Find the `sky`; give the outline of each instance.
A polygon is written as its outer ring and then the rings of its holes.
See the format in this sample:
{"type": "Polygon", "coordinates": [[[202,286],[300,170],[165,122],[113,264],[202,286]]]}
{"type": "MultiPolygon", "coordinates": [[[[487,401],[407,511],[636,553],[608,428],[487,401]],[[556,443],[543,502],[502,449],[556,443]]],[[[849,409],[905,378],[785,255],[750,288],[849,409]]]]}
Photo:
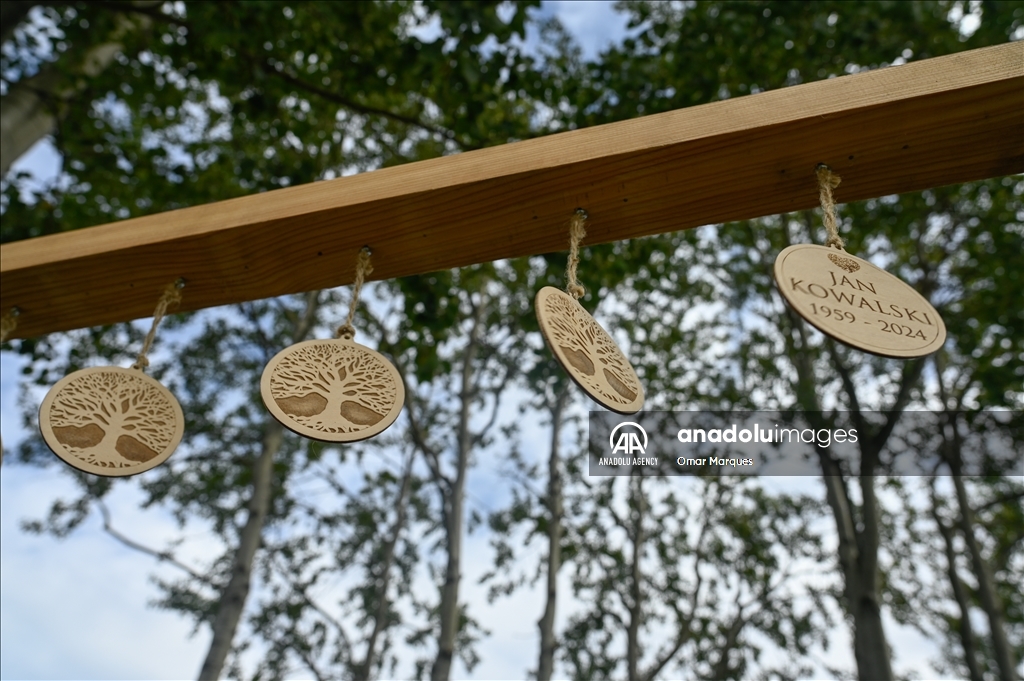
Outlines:
{"type": "MultiPolygon", "coordinates": [[[[122,546],[105,534],[98,514],[91,515],[82,528],[62,540],[25,534],[19,527],[24,520],[43,517],[54,498],[73,493],[73,487],[56,465],[43,470],[7,465],[0,467],[0,679],[174,679],[195,678],[211,638],[206,627],[194,633],[192,623],[173,613],[149,606],[158,593],[152,579],[178,577],[177,570],[122,546]]],[[[490,567],[490,550],[482,533],[467,537],[464,596],[476,618],[485,623],[502,623],[478,646],[482,661],[471,675],[457,663],[454,678],[522,678],[535,663],[538,645],[537,621],[543,609],[542,593],[537,588],[520,591],[517,596],[488,603],[484,588],[476,584],[480,575],[490,567]]],[[[581,43],[586,58],[626,35],[625,20],[606,2],[545,2],[541,14],[556,14],[581,43]]],[[[119,485],[110,502],[114,526],[123,533],[159,547],[181,534],[172,519],[161,510],[139,510],[140,492],[131,485],[119,485]]],[[[0,355],[0,422],[5,450],[14,449],[26,434],[18,404],[20,362],[11,352],[0,355]]],[[[926,670],[924,658],[931,645],[922,636],[888,621],[887,627],[900,669],[926,670]]],[[[52,146],[43,141],[16,164],[42,176],[56,172],[59,160],[52,146]]],[[[182,560],[196,564],[216,548],[202,527],[186,527],[182,560]]],[[[475,488],[469,502],[487,510],[486,490],[502,483],[500,471],[486,465],[474,470],[475,488]]],[[[853,666],[845,628],[835,636],[829,662],[853,666]]],[[[564,624],[573,606],[560,607],[559,620],[564,624]]],[[[539,427],[533,435],[539,444],[547,435],[539,427]]],[[[563,593],[568,593],[568,571],[563,571],[563,593]]],[[[42,392],[29,396],[38,405],[42,392]]]]}

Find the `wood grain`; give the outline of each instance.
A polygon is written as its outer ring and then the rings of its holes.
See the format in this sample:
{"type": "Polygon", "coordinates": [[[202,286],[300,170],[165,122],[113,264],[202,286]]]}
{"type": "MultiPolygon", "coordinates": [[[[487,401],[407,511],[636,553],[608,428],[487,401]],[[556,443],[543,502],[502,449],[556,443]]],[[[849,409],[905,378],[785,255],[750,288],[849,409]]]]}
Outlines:
{"type": "Polygon", "coordinates": [[[814,207],[817,201],[814,167],[825,162],[844,178],[840,200],[845,202],[1024,172],[1024,45],[1021,41],[457,155],[4,245],[0,251],[0,309],[21,308],[15,338],[146,317],[166,284],[181,276],[188,280],[180,310],[190,310],[352,283],[354,255],[363,244],[374,247],[374,279],[385,279],[500,259],[567,249],[567,222],[577,206],[588,210],[588,245],[814,207]]]}

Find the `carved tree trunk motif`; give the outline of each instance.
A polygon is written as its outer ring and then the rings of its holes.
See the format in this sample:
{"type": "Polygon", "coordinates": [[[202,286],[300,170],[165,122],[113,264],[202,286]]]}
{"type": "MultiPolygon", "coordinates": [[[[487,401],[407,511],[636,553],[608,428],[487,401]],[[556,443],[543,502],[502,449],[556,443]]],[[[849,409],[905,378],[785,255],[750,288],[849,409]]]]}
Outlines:
{"type": "Polygon", "coordinates": [[[611,410],[621,413],[634,413],[642,407],[644,396],[643,389],[633,368],[610,336],[581,305],[567,294],[552,287],[546,287],[537,294],[536,308],[543,335],[559,360],[573,379],[591,397],[611,410]]]}
{"type": "Polygon", "coordinates": [[[58,455],[71,465],[86,471],[103,475],[127,475],[147,470],[166,459],[180,440],[183,432],[183,418],[180,407],[172,395],[158,382],[139,371],[113,367],[102,367],[82,370],[69,375],[56,384],[44,400],[40,414],[40,427],[47,442],[58,455]]]}
{"type": "Polygon", "coordinates": [[[354,441],[380,433],[396,419],[404,401],[404,391],[396,369],[382,356],[366,347],[345,340],[325,340],[300,343],[284,350],[271,360],[264,373],[263,384],[264,400],[272,413],[288,427],[304,436],[331,441],[354,441]]]}

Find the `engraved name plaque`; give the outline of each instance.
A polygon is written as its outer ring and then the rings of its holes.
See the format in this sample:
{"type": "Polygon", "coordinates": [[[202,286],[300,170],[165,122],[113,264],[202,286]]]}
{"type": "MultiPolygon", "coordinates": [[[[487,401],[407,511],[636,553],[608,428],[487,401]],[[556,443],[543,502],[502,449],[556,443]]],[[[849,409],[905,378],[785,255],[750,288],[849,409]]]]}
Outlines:
{"type": "Polygon", "coordinates": [[[833,248],[809,244],[797,244],[784,249],[775,260],[774,273],[776,283],[786,301],[807,321],[822,332],[847,345],[877,355],[895,358],[912,358],[927,355],[939,349],[945,341],[946,333],[944,323],[935,309],[921,294],[900,279],[865,260],[833,248]]]}

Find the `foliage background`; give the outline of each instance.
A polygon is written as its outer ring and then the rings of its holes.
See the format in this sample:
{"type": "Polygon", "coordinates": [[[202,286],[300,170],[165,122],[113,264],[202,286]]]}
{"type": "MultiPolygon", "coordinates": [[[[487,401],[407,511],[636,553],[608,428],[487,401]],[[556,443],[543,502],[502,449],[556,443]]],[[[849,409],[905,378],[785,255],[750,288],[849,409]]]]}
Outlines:
{"type": "MultiPolygon", "coordinates": [[[[630,3],[642,27],[626,28],[603,7],[580,10],[552,2],[537,17],[558,15],[572,28],[574,16],[587,19],[566,35],[549,25],[543,39],[549,59],[543,88],[522,87],[535,102],[561,102],[565,110],[550,115],[553,127],[590,125],[876,66],[876,62],[855,65],[854,54],[882,52],[899,61],[1004,40],[1022,20],[1008,3],[888,3],[885,22],[872,19],[875,8],[818,2],[812,26],[801,26],[804,11],[789,3],[723,3],[726,17],[692,14],[693,24],[672,27],[671,6],[630,3]],[[974,11],[985,18],[964,45],[939,30],[949,15],[974,11]],[[827,49],[801,52],[800,36],[829,41],[827,49]],[[746,45],[729,59],[717,58],[728,45],[746,45]],[[843,19],[837,27],[828,21],[831,5],[843,19]],[[673,53],[679,68],[668,61],[644,56],[673,53]],[[592,63],[607,38],[616,41],[592,63]],[[703,43],[713,60],[699,63],[703,43]],[[587,47],[582,54],[572,52],[573,40],[587,47]],[[768,74],[764,80],[750,80],[750,73],[768,74]],[[806,57],[802,70],[787,68],[806,57]],[[902,31],[916,25],[914,37],[902,31]]],[[[208,630],[201,626],[190,640],[191,621],[143,606],[159,597],[149,575],[170,583],[180,574],[119,546],[100,533],[103,518],[95,512],[59,543],[20,535],[18,521],[47,516],[52,498],[73,498],[80,488],[59,470],[5,465],[2,469],[2,670],[4,678],[191,677],[206,650],[208,630]]],[[[466,538],[464,587],[471,615],[491,632],[476,646],[481,661],[472,674],[480,678],[520,677],[533,663],[542,598],[537,586],[491,602],[478,578],[492,569],[492,536],[482,526],[466,538]]],[[[584,271],[608,273],[603,291],[628,303],[631,289],[653,296],[679,294],[740,309],[757,299],[763,282],[740,262],[705,262],[710,275],[700,284],[665,277],[671,263],[652,257],[660,242],[638,243],[589,250],[584,271]]],[[[971,282],[985,280],[986,263],[1003,256],[1002,276],[982,310],[967,312],[958,334],[969,348],[991,343],[990,324],[971,326],[970,320],[993,314],[1011,343],[1009,364],[981,364],[985,377],[973,404],[1020,408],[1020,401],[999,388],[1021,367],[1019,315],[1010,314],[1020,290],[1020,271],[1011,244],[981,243],[977,252],[965,238],[949,247],[965,253],[971,282]]],[[[767,381],[787,379],[772,372],[770,342],[731,345],[725,326],[741,320],[727,313],[696,329],[693,337],[660,339],[708,351],[669,374],[685,384],[688,404],[741,404],[750,387],[729,380],[741,370],[762,371],[767,381]],[[686,377],[702,370],[715,381],[687,383],[686,377]]],[[[100,126],[64,143],[95,148],[94,184],[117,184],[125,148],[140,171],[132,176],[141,184],[159,176],[172,182],[149,184],[148,199],[166,208],[175,205],[175,183],[190,172],[159,147],[147,147],[113,107],[100,126]]],[[[4,217],[5,240],[56,229],[62,224],[96,224],[152,205],[127,206],[93,192],[79,182],[23,207],[10,189],[4,217]],[[86,200],[67,201],[77,193],[86,200]]],[[[190,517],[183,528],[161,507],[138,510],[148,497],[134,485],[120,485],[108,501],[118,530],[155,546],[182,539],[178,559],[200,564],[223,550],[201,517],[190,517]]],[[[956,193],[944,191],[844,208],[853,225],[879,224],[879,234],[908,227],[903,214],[925,214],[937,201],[956,206],[959,217],[993,197],[1019,209],[1020,186],[998,182],[956,193]]],[[[244,155],[207,167],[208,184],[190,183],[188,203],[203,202],[205,185],[223,195],[215,178],[242,175],[264,188],[290,183],[289,176],[308,174],[308,157],[291,149],[283,135],[276,154],[262,159],[244,155]]],[[[924,670],[941,644],[933,631],[923,635],[892,601],[885,620],[898,670],[924,670]]],[[[467,511],[482,518],[505,507],[514,488],[502,460],[481,456],[471,474],[467,511]]],[[[535,122],[512,107],[502,116],[457,114],[451,118],[453,134],[471,145],[502,142],[535,122]]],[[[353,147],[354,162],[368,167],[446,151],[434,139],[382,152],[371,144],[353,147]]],[[[3,425],[8,448],[21,439],[11,427],[19,421],[14,359],[4,352],[3,425]]],[[[817,670],[827,664],[852,669],[848,629],[838,620],[828,627],[829,651],[818,650],[817,670]]],[[[750,225],[729,225],[693,233],[669,244],[683,250],[714,240],[748,245],[750,225]]],[[[548,446],[543,414],[531,410],[527,427],[508,440],[521,452],[543,452],[548,446]]],[[[586,593],[571,601],[571,571],[562,570],[560,632],[588,606],[586,593]]],[[[199,316],[167,339],[182,344],[205,322],[214,323],[219,312],[199,316]]],[[[504,422],[518,418],[515,406],[540,391],[519,386],[501,413],[504,422]]],[[[115,348],[130,344],[130,334],[123,329],[113,336],[78,339],[77,348],[106,342],[115,348]]],[[[52,339],[35,356],[69,353],[71,341],[52,339]]],[[[617,318],[630,333],[653,329],[650,319],[617,318]]],[[[535,543],[529,553],[516,555],[525,571],[544,553],[535,543]]],[[[786,491],[821,496],[812,480],[802,480],[786,491]]],[[[298,131],[315,131],[316,122],[300,116],[288,123],[298,131]]],[[[660,356],[654,354],[642,362],[653,380],[660,356]]],[[[494,95],[483,89],[466,106],[483,105],[494,95]]],[[[252,666],[261,655],[256,645],[240,659],[252,666]]],[[[170,346],[154,359],[173,365],[175,352],[170,346]]],[[[672,392],[652,381],[651,393],[664,400],[672,392]]],[[[853,251],[873,247],[866,237],[855,236],[853,251]]],[[[874,361],[870,369],[884,378],[892,367],[874,361]]],[[[402,652],[404,669],[423,651],[402,652]]],[[[433,587],[422,574],[415,588],[428,592],[433,587]]],[[[242,194],[257,187],[241,184],[232,190],[242,194]]],[[[479,285],[467,270],[465,288],[479,285]]],[[[372,131],[386,136],[393,121],[372,131]]],[[[123,92],[127,99],[144,98],[143,92],[123,92]]],[[[578,398],[573,408],[578,415],[587,406],[578,398]]],[[[769,220],[754,228],[781,228],[769,220]]],[[[468,675],[465,667],[456,666],[455,677],[468,675]]],[[[1021,221],[1011,213],[995,221],[1021,221]]],[[[375,305],[386,306],[392,289],[375,305]]],[[[189,116],[184,107],[169,115],[189,116]]],[[[267,103],[249,101],[254,110],[267,103]]]]}

